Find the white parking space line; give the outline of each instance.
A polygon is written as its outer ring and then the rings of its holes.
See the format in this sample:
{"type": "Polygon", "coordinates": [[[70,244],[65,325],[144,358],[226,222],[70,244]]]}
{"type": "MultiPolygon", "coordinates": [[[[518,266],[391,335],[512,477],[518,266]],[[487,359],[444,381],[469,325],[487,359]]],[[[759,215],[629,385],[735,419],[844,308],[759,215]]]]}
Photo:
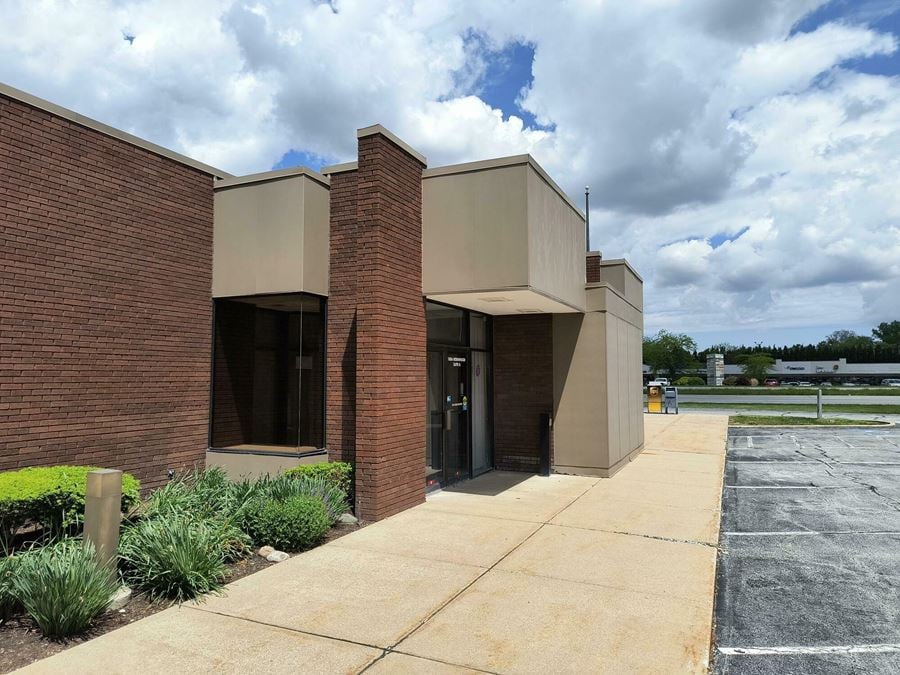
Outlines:
{"type": "MultiPolygon", "coordinates": [[[[821,464],[821,460],[728,460],[728,464],[781,464],[785,465],[802,464],[821,464]]],[[[880,465],[895,466],[900,465],[900,461],[896,462],[860,461],[842,461],[832,459],[828,460],[833,464],[847,465],[851,466],[856,465],[880,465]]]]}
{"type": "Polygon", "coordinates": [[[900,644],[894,643],[887,643],[883,644],[824,646],[788,646],[758,647],[717,647],[719,652],[726,655],[781,655],[804,654],[814,655],[819,654],[845,654],[890,653],[900,652],[900,644]]]}
{"type": "Polygon", "coordinates": [[[744,536],[748,537],[763,536],[809,536],[832,535],[852,535],[856,536],[873,535],[885,535],[900,534],[900,531],[866,531],[862,532],[858,531],[780,531],[758,532],[746,532],[728,531],[721,533],[725,536],[744,536]]]}
{"type": "Polygon", "coordinates": [[[763,490],[770,490],[787,489],[791,490],[806,489],[841,489],[845,490],[850,489],[868,489],[867,487],[861,486],[817,486],[803,485],[793,486],[789,485],[767,486],[749,486],[727,485],[726,484],[725,489],[740,489],[763,490]]]}

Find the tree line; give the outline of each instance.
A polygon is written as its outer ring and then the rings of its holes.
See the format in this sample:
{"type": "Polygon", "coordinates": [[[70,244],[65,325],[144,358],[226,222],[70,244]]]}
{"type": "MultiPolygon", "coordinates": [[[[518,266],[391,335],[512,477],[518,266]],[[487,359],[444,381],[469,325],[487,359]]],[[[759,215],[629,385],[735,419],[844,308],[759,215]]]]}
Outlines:
{"type": "Polygon", "coordinates": [[[706,354],[721,353],[725,355],[725,362],[731,364],[740,363],[740,356],[746,354],[767,354],[775,358],[787,361],[837,360],[843,358],[852,363],[900,363],[900,321],[881,322],[873,331],[871,336],[861,335],[851,330],[839,330],[835,331],[816,344],[797,344],[789,346],[763,345],[759,343],[751,346],[743,345],[738,346],[725,343],[713,345],[706,349],[694,352],[694,357],[705,362],[706,354]]]}
{"type": "Polygon", "coordinates": [[[900,363],[900,321],[882,322],[873,329],[871,336],[859,335],[851,330],[834,331],[817,344],[782,346],[756,344],[751,346],[724,343],[711,346],[703,350],[698,350],[695,340],[688,335],[661,330],[654,336],[645,336],[643,344],[643,361],[656,373],[665,373],[673,381],[678,375],[704,369],[707,354],[722,353],[727,364],[740,364],[746,376],[761,380],[778,358],[787,361],[837,360],[844,357],[849,363],[900,363]]]}

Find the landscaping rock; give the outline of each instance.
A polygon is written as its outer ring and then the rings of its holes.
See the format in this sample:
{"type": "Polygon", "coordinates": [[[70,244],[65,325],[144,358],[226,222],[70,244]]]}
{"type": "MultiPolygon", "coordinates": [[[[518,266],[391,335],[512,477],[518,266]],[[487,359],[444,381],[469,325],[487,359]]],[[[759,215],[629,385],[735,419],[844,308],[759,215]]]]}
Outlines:
{"type": "Polygon", "coordinates": [[[107,612],[120,611],[124,611],[123,609],[130,601],[132,597],[132,589],[126,586],[122,586],[113,594],[108,605],[106,610],[107,612]]]}
{"type": "Polygon", "coordinates": [[[275,552],[274,547],[270,546],[263,546],[257,551],[257,555],[264,558],[268,558],[271,554],[275,552]]]}
{"type": "Polygon", "coordinates": [[[353,525],[358,524],[358,519],[352,514],[348,512],[341,515],[339,519],[339,523],[344,524],[349,524],[353,525]]]}
{"type": "Polygon", "coordinates": [[[280,562],[288,559],[290,556],[285,552],[275,550],[265,558],[268,562],[280,562]]]}

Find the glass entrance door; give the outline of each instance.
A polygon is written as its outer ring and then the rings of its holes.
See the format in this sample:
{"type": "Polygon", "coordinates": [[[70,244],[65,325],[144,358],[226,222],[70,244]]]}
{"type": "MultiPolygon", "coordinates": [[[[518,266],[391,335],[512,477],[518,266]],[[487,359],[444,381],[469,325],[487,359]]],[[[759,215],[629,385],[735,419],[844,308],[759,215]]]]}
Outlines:
{"type": "Polygon", "coordinates": [[[445,485],[469,477],[469,371],[468,354],[464,351],[447,351],[444,366],[445,375],[444,390],[445,403],[444,426],[444,473],[445,485]]]}
{"type": "Polygon", "coordinates": [[[465,350],[450,350],[428,351],[427,372],[428,376],[427,391],[426,485],[446,485],[468,477],[470,473],[470,423],[469,356],[465,350]]]}

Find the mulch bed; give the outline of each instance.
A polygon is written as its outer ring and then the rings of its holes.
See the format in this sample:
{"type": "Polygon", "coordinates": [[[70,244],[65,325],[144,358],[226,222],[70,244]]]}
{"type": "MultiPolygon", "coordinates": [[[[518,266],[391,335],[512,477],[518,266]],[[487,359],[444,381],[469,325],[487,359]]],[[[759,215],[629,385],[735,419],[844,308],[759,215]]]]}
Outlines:
{"type": "MultiPolygon", "coordinates": [[[[168,608],[170,604],[150,602],[143,594],[135,593],[129,603],[122,610],[102,614],[95,620],[91,630],[83,635],[61,641],[45,639],[30,617],[24,614],[17,614],[0,626],[0,673],[7,673],[134,622],[168,608]]],[[[243,578],[277,563],[271,563],[255,554],[246,559],[230,564],[227,583],[243,578]]],[[[359,529],[363,526],[338,524],[328,531],[322,543],[326,543],[359,529]]]]}

